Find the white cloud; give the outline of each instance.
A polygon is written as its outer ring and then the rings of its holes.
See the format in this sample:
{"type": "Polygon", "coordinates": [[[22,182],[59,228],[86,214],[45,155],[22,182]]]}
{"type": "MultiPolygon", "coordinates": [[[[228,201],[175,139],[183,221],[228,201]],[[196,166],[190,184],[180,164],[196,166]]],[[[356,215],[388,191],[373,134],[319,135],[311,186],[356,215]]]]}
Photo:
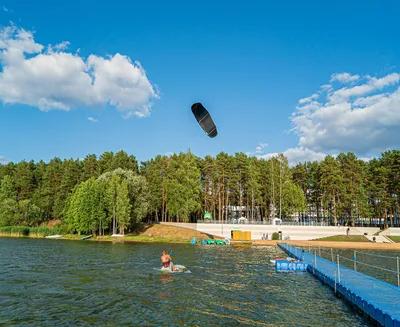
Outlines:
{"type": "Polygon", "coordinates": [[[0,164],[3,164],[4,165],[8,163],[8,162],[5,157],[0,155],[0,164]]]}
{"type": "Polygon", "coordinates": [[[5,104],[24,104],[38,108],[43,111],[55,110],[55,109],[68,111],[75,107],[95,107],[105,105],[110,105],[115,107],[127,117],[134,115],[141,117],[149,116],[153,101],[159,98],[157,89],[149,81],[144,70],[139,62],[132,62],[130,58],[119,53],[105,58],[91,54],[87,58],[83,58],[77,53],[66,52],[69,42],[65,41],[53,46],[44,46],[35,41],[32,32],[12,25],[0,30],[0,61],[2,70],[0,74],[0,97],[5,104]]]}
{"type": "Polygon", "coordinates": [[[298,101],[299,104],[303,104],[311,102],[313,100],[318,98],[320,96],[316,93],[315,93],[309,97],[303,98],[298,101]]]}
{"type": "Polygon", "coordinates": [[[69,47],[70,43],[69,41],[64,41],[60,43],[55,45],[56,46],[48,45],[47,48],[47,53],[52,54],[54,52],[65,50],[69,47]]]}
{"type": "Polygon", "coordinates": [[[388,86],[399,83],[400,78],[400,74],[394,73],[389,75],[388,75],[379,79],[372,77],[367,76],[368,81],[364,84],[359,85],[349,88],[343,88],[338,90],[334,92],[328,96],[329,99],[332,104],[339,103],[347,102],[350,98],[355,97],[362,96],[369,93],[380,90],[388,86]]]}
{"type": "Polygon", "coordinates": [[[319,88],[323,91],[327,91],[326,92],[332,89],[332,86],[329,84],[324,84],[326,85],[323,85],[319,88]]]}
{"type": "Polygon", "coordinates": [[[264,153],[264,149],[269,146],[268,145],[267,143],[260,143],[256,148],[256,153],[259,154],[264,153]]]}
{"type": "Polygon", "coordinates": [[[88,120],[94,123],[97,123],[98,121],[98,120],[92,117],[88,117],[88,120]]]}
{"type": "Polygon", "coordinates": [[[330,82],[332,83],[336,81],[337,81],[344,84],[347,83],[355,82],[355,81],[359,80],[360,76],[358,75],[352,75],[346,72],[342,73],[336,73],[331,75],[331,77],[330,82]]]}
{"type": "Polygon", "coordinates": [[[352,151],[359,156],[367,156],[372,153],[377,153],[387,149],[399,147],[400,143],[400,74],[393,73],[380,78],[368,76],[358,79],[364,81],[355,86],[342,88],[338,90],[331,90],[327,88],[321,92],[320,100],[297,106],[296,111],[291,117],[294,131],[299,138],[299,148],[308,149],[318,153],[336,153],[352,151]]]}
{"type": "Polygon", "coordinates": [[[382,93],[384,94],[379,94],[371,96],[365,97],[361,97],[356,99],[353,103],[356,106],[362,106],[360,107],[370,106],[374,104],[379,102],[382,99],[388,96],[390,94],[388,93],[382,93]]]}
{"type": "MultiPolygon", "coordinates": [[[[288,160],[290,166],[294,166],[299,163],[302,163],[310,161],[322,161],[326,157],[326,153],[317,152],[301,147],[297,147],[299,148],[290,148],[283,152],[283,154],[288,160]]],[[[270,153],[260,156],[257,157],[259,158],[265,159],[267,160],[278,155],[278,153],[270,153]]]]}
{"type": "Polygon", "coordinates": [[[173,153],[175,152],[167,152],[166,151],[165,156],[170,157],[175,154],[173,153]]]}

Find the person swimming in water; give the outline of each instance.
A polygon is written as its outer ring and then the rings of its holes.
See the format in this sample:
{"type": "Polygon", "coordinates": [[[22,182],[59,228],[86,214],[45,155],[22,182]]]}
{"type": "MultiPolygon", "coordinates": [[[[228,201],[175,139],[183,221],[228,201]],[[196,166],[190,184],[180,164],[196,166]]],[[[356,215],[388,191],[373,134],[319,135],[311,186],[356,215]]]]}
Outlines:
{"type": "Polygon", "coordinates": [[[161,259],[164,268],[167,268],[171,266],[171,270],[174,271],[175,269],[174,265],[171,261],[172,259],[170,255],[165,252],[167,251],[163,250],[162,253],[161,259]]]}

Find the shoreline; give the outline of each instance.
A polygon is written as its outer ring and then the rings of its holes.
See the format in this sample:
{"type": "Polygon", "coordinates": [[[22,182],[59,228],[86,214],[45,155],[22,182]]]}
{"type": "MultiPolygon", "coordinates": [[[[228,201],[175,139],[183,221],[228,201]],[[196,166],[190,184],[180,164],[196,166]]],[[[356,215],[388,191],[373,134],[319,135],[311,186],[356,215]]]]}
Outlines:
{"type": "Polygon", "coordinates": [[[114,238],[110,236],[100,237],[94,237],[84,240],[80,239],[86,236],[84,235],[70,237],[51,238],[47,238],[44,236],[36,236],[38,235],[33,236],[29,235],[30,236],[20,235],[0,234],[0,238],[15,238],[38,239],[55,240],[72,241],[100,242],[125,243],[123,242],[130,243],[167,243],[186,244],[190,244],[190,240],[185,239],[163,238],[154,237],[132,236],[114,238]]]}
{"type": "MultiPolygon", "coordinates": [[[[400,243],[383,243],[361,242],[331,241],[295,240],[286,241],[272,240],[231,241],[231,245],[234,247],[251,247],[255,248],[260,247],[278,246],[278,243],[287,243],[294,246],[315,248],[316,247],[347,249],[383,250],[394,251],[400,251],[400,243]]],[[[164,243],[183,244],[190,244],[190,239],[185,239],[145,236],[141,235],[137,236],[127,235],[128,236],[115,238],[108,236],[94,237],[83,241],[96,242],[125,243],[155,243],[160,244],[164,243]]],[[[39,239],[46,239],[46,236],[32,235],[27,236],[21,235],[0,233],[0,238],[16,238],[39,239]]],[[[82,241],[79,239],[86,236],[85,235],[65,235],[67,236],[55,239],[47,239],[50,240],[82,241]]],[[[197,245],[202,245],[198,243],[197,245]]]]}

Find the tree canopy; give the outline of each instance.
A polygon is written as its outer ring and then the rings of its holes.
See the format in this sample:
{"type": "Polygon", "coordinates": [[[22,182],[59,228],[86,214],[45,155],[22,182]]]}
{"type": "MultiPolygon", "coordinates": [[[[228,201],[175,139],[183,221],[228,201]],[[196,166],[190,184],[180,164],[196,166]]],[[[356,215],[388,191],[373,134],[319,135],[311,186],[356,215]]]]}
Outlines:
{"type": "Polygon", "coordinates": [[[25,162],[0,164],[0,226],[13,225],[38,226],[52,220],[59,219],[70,228],[78,232],[123,233],[136,223],[143,221],[170,221],[193,222],[202,219],[204,212],[210,212],[214,218],[220,221],[243,217],[258,221],[270,220],[274,217],[300,221],[312,220],[329,224],[346,223],[399,224],[398,216],[400,185],[400,150],[385,151],[380,157],[367,162],[358,158],[352,153],[342,153],[336,156],[326,156],[323,161],[300,163],[293,167],[289,166],[287,158],[281,154],[267,160],[238,153],[232,155],[222,152],[213,157],[208,155],[203,158],[196,157],[190,150],[185,153],[174,154],[170,156],[158,156],[139,164],[135,157],[124,152],[105,152],[99,157],[90,153],[83,160],[54,158],[48,162],[25,162]]]}

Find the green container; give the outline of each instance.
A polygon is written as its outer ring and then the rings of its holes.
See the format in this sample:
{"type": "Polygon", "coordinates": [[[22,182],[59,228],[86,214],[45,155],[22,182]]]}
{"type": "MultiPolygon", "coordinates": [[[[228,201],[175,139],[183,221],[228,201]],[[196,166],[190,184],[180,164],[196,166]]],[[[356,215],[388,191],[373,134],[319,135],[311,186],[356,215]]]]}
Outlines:
{"type": "Polygon", "coordinates": [[[207,244],[214,244],[214,240],[209,240],[208,239],[207,244]]]}

